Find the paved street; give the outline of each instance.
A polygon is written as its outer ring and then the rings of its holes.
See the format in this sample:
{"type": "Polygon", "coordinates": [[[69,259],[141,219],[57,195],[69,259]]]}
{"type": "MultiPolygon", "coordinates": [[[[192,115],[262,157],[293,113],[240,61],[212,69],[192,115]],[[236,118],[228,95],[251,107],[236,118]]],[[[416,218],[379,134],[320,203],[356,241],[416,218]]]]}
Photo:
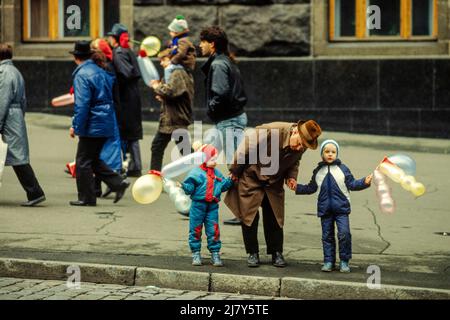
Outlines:
{"type": "Polygon", "coordinates": [[[142,287],[136,286],[127,286],[104,284],[80,283],[79,287],[68,287],[67,283],[62,281],[48,280],[36,280],[9,278],[0,278],[0,300],[288,300],[285,298],[225,293],[179,290],[155,287],[153,286],[142,287]]]}
{"type": "MultiPolygon", "coordinates": [[[[382,283],[450,289],[450,237],[438,233],[450,232],[450,187],[449,154],[410,151],[415,147],[420,148],[423,140],[368,136],[358,139],[358,135],[325,133],[324,137],[342,138],[340,157],[357,178],[370,174],[383,156],[403,152],[414,158],[417,163],[416,179],[426,185],[428,192],[418,200],[391,181],[397,211],[392,216],[379,212],[374,188],[352,194],[351,226],[353,245],[352,273],[347,275],[338,273],[324,274],[319,271],[322,260],[322,251],[320,221],[316,216],[316,196],[296,196],[288,190],[286,200],[285,256],[289,264],[288,268],[282,269],[273,268],[265,251],[263,231],[260,223],[259,236],[263,265],[257,270],[246,268],[246,257],[240,227],[220,224],[225,267],[220,269],[220,273],[285,276],[347,281],[366,282],[368,275],[366,271],[369,265],[378,265],[382,269],[382,283]],[[387,145],[395,139],[402,140],[404,147],[394,150],[391,145],[384,150],[383,143],[387,145]],[[373,139],[381,143],[367,147],[363,143],[373,139]],[[347,141],[356,141],[353,146],[347,141]]],[[[218,271],[209,265],[197,268],[191,267],[190,254],[187,242],[188,220],[177,213],[167,194],[162,194],[159,200],[150,205],[136,204],[129,190],[123,200],[114,206],[112,198],[99,200],[96,208],[69,207],[68,202],[76,198],[76,182],[63,171],[66,162],[74,160],[76,141],[67,137],[71,118],[36,114],[27,114],[31,153],[31,162],[38,178],[46,193],[47,201],[37,208],[22,208],[18,204],[25,200],[25,195],[11,168],[6,168],[0,195],[0,257],[22,258],[145,266],[183,270],[211,272],[218,271]]],[[[308,151],[302,158],[298,180],[307,184],[320,157],[317,151],[308,151]]],[[[145,123],[145,138],[141,143],[143,165],[147,167],[150,160],[150,144],[156,127],[156,123],[145,123]]],[[[220,221],[231,218],[230,212],[223,204],[220,211],[220,221]]],[[[210,258],[205,246],[202,251],[205,261],[210,258]]],[[[447,140],[436,140],[435,145],[448,144],[447,140]]],[[[165,153],[165,163],[169,162],[170,148],[165,153]]]]}

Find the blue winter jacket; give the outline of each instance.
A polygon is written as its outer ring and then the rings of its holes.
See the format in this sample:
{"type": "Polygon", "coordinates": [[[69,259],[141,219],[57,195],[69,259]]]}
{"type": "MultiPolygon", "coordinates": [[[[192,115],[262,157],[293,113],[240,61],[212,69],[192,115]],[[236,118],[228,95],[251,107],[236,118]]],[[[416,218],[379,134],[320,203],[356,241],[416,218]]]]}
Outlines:
{"type": "Polygon", "coordinates": [[[73,82],[75,99],[74,114],[72,125],[75,131],[75,134],[81,137],[110,137],[114,136],[115,117],[113,98],[113,86],[115,79],[114,75],[97,66],[93,61],[89,59],[77,67],[73,73],[73,82]]]}
{"type": "Polygon", "coordinates": [[[314,171],[310,182],[306,185],[297,184],[296,194],[312,194],[319,190],[317,209],[319,217],[326,215],[327,213],[340,214],[350,214],[351,210],[350,201],[350,195],[349,191],[357,191],[367,189],[370,185],[365,185],[365,177],[359,180],[355,180],[350,170],[338,159],[331,164],[327,164],[326,162],[320,162],[314,171]]]}
{"type": "MultiPolygon", "coordinates": [[[[206,171],[198,167],[191,170],[186,178],[182,184],[182,188],[187,195],[191,195],[191,199],[195,201],[205,201],[206,197],[207,181],[207,176],[206,171]]],[[[219,170],[214,169],[214,173],[216,177],[214,184],[213,195],[219,202],[220,200],[221,193],[225,192],[231,188],[233,184],[232,178],[225,178],[219,170]]]]}

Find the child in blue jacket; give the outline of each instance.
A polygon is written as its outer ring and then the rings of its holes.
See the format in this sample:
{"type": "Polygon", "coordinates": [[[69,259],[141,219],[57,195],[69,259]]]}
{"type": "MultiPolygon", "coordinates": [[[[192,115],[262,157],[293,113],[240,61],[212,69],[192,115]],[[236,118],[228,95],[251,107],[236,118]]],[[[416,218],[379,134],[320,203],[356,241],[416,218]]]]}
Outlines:
{"type": "Polygon", "coordinates": [[[211,145],[206,145],[201,149],[206,155],[206,161],[200,166],[191,170],[181,186],[185,193],[191,196],[192,202],[189,215],[190,222],[189,229],[189,245],[192,252],[192,265],[197,266],[202,265],[200,252],[201,248],[201,238],[203,225],[205,225],[205,230],[207,237],[208,248],[211,253],[211,263],[215,266],[223,266],[220,254],[221,245],[218,218],[219,203],[221,194],[231,188],[233,181],[229,178],[224,178],[220,171],[215,169],[218,150],[211,145]]]}
{"type": "Polygon", "coordinates": [[[340,266],[340,272],[350,272],[349,261],[352,257],[351,246],[351,236],[349,222],[349,215],[351,211],[349,191],[357,191],[366,189],[370,186],[372,178],[372,174],[359,180],[355,180],[349,169],[338,159],[339,150],[339,146],[337,142],[333,140],[326,140],[321,145],[320,151],[323,160],[314,171],[310,183],[306,185],[297,184],[296,194],[312,194],[319,190],[317,209],[318,215],[321,219],[324,260],[322,271],[329,272],[335,269],[336,252],[335,229],[334,224],[336,223],[338,231],[340,266]]]}

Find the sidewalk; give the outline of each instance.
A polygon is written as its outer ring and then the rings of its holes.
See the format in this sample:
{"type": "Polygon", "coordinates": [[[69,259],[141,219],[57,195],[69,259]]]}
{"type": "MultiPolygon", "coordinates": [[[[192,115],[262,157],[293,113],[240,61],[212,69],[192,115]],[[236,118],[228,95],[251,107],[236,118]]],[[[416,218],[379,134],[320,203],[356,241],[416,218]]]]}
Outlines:
{"type": "MultiPolygon", "coordinates": [[[[292,290],[291,297],[308,292],[307,288],[316,288],[310,292],[318,298],[323,298],[316,284],[333,286],[334,297],[350,297],[345,294],[362,294],[356,288],[365,288],[363,297],[376,297],[373,290],[367,292],[368,266],[375,265],[381,267],[381,285],[389,285],[450,290],[450,237],[441,235],[444,231],[450,233],[449,197],[450,175],[448,168],[450,144],[448,140],[421,139],[358,135],[343,133],[324,133],[324,138],[333,137],[342,144],[342,159],[352,170],[355,177],[361,177],[369,173],[385,155],[402,152],[411,155],[417,162],[417,179],[425,184],[428,193],[416,200],[397,185],[392,184],[397,209],[394,215],[388,216],[379,212],[374,189],[352,193],[351,227],[353,240],[352,274],[342,274],[335,272],[328,274],[320,272],[322,257],[320,222],[315,214],[316,196],[296,196],[290,192],[286,192],[285,256],[289,265],[284,269],[274,268],[270,263],[270,257],[266,256],[262,224],[259,229],[260,250],[264,265],[253,270],[246,266],[246,258],[240,227],[223,225],[222,221],[232,217],[225,205],[220,208],[220,224],[225,268],[215,268],[209,265],[209,255],[205,247],[202,251],[205,265],[198,268],[192,267],[187,241],[188,220],[177,213],[165,193],[152,205],[138,205],[128,191],[122,201],[114,205],[111,198],[99,200],[99,206],[92,208],[74,208],[67,204],[76,197],[75,181],[63,172],[65,163],[73,160],[77,141],[67,137],[71,118],[40,114],[27,114],[31,153],[31,163],[49,199],[39,208],[23,208],[18,206],[25,196],[10,167],[6,169],[0,194],[0,264],[0,276],[31,278],[46,275],[42,268],[22,267],[30,264],[7,262],[11,259],[25,260],[54,261],[65,266],[73,263],[102,264],[116,266],[127,266],[135,270],[146,268],[163,270],[166,275],[173,274],[175,284],[185,277],[176,274],[181,271],[207,275],[207,290],[217,290],[211,286],[213,279],[224,274],[244,279],[248,276],[267,278],[281,292],[284,281],[294,278],[303,284],[292,290]],[[421,151],[430,150],[434,152],[416,152],[416,147],[421,151]]],[[[319,160],[317,152],[308,151],[302,159],[298,181],[308,183],[313,169],[319,160]]],[[[150,146],[157,124],[153,122],[144,124],[145,139],[141,142],[143,165],[147,167],[150,159],[150,146]]],[[[226,280],[224,286],[237,283],[227,291],[238,291],[244,284],[226,280]]],[[[67,278],[66,269],[59,267],[59,279],[67,278]]],[[[406,297],[395,291],[384,297],[406,297]]],[[[170,147],[165,154],[165,163],[169,163],[170,147]]],[[[259,283],[260,278],[251,278],[248,283],[259,283]]]]}

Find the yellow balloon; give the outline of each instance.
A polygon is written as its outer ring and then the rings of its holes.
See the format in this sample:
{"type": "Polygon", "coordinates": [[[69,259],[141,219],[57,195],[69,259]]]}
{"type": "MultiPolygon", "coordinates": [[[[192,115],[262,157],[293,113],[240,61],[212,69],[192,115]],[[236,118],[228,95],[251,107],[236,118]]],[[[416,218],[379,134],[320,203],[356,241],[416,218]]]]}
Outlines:
{"type": "Polygon", "coordinates": [[[146,52],[147,56],[151,57],[154,56],[159,52],[161,47],[161,43],[159,39],[153,36],[148,36],[150,37],[146,37],[142,42],[140,48],[146,52]]]}
{"type": "Polygon", "coordinates": [[[132,195],[135,201],[141,204],[150,204],[158,199],[162,191],[163,186],[162,185],[162,180],[160,176],[152,174],[146,174],[137,179],[135,183],[132,188],[132,195]]]}
{"type": "Polygon", "coordinates": [[[416,197],[420,197],[421,196],[426,192],[426,188],[425,187],[422,183],[418,182],[416,182],[411,186],[411,190],[412,194],[416,197]]]}
{"type": "Polygon", "coordinates": [[[401,185],[405,190],[410,191],[411,191],[412,186],[417,182],[413,176],[407,175],[409,176],[404,176],[401,181],[401,185]]]}

